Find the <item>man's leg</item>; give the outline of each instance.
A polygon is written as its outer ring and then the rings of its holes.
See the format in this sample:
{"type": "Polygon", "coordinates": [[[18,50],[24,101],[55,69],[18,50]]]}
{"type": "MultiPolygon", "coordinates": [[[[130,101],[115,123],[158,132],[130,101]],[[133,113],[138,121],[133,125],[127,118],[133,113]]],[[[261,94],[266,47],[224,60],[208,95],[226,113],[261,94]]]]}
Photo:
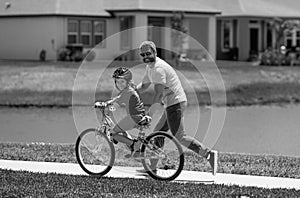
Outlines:
{"type": "Polygon", "coordinates": [[[206,147],[200,142],[194,138],[190,136],[185,135],[183,123],[184,112],[186,104],[184,103],[180,103],[182,104],[176,104],[167,108],[166,110],[167,120],[170,129],[173,135],[178,139],[181,144],[198,154],[207,159],[212,167],[214,176],[216,174],[217,166],[217,153],[216,151],[212,151],[206,147]]]}
{"type": "Polygon", "coordinates": [[[209,150],[209,149],[205,147],[202,143],[198,141],[194,138],[190,136],[186,135],[185,135],[183,123],[184,116],[185,104],[183,103],[179,103],[174,105],[167,108],[166,112],[168,125],[172,133],[178,140],[181,144],[198,154],[204,157],[206,157],[209,150]]]}

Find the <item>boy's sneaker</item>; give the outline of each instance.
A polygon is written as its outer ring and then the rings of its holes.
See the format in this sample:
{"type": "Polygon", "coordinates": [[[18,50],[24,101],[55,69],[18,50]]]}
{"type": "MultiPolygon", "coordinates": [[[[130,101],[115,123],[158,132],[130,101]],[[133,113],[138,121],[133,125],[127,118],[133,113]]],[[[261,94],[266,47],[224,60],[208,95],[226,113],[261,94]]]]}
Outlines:
{"type": "Polygon", "coordinates": [[[131,154],[127,154],[123,157],[128,158],[136,158],[140,157],[141,152],[140,150],[141,144],[142,143],[137,140],[133,140],[133,144],[129,147],[131,151],[131,154]]]}
{"type": "Polygon", "coordinates": [[[128,158],[139,158],[141,155],[141,151],[139,150],[135,151],[131,151],[131,153],[129,154],[127,154],[123,157],[128,158]]]}
{"type": "Polygon", "coordinates": [[[114,139],[113,140],[112,142],[115,144],[118,144],[118,141],[114,139]]]}
{"type": "Polygon", "coordinates": [[[208,160],[211,167],[212,167],[212,171],[213,175],[216,175],[218,166],[218,152],[215,150],[211,150],[208,154],[207,160],[208,160]]]}

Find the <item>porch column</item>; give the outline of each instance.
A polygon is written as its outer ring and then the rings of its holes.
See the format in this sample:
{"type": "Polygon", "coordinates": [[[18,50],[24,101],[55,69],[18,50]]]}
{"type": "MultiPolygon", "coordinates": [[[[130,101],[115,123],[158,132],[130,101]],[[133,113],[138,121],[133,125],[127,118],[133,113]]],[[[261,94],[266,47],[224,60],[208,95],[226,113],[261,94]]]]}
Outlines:
{"type": "Polygon", "coordinates": [[[132,43],[133,49],[134,49],[138,48],[141,43],[142,42],[146,40],[147,40],[148,34],[148,17],[146,14],[140,13],[136,13],[135,15],[134,22],[134,26],[132,43]]]}
{"type": "Polygon", "coordinates": [[[212,16],[208,18],[208,49],[207,49],[211,56],[214,61],[215,61],[216,55],[216,17],[214,16],[212,16]]]}

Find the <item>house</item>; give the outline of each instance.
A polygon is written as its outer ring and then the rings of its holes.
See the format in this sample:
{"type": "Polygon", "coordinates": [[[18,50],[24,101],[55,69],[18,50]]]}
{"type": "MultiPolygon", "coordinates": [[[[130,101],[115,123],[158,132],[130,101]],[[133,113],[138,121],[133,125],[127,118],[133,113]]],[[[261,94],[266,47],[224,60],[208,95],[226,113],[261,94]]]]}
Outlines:
{"type": "MultiPolygon", "coordinates": [[[[293,19],[300,20],[300,2],[297,0],[288,0],[284,1],[278,0],[253,0],[249,1],[245,0],[209,0],[210,6],[221,10],[221,15],[217,15],[217,29],[216,27],[217,34],[216,59],[223,60],[240,60],[244,61],[249,59],[252,55],[256,55],[268,48],[275,48],[276,42],[276,32],[269,26],[269,21],[274,19],[276,17],[283,19],[293,19]]],[[[300,47],[300,30],[296,29],[291,35],[285,35],[281,44],[288,47],[296,46],[300,47]]]]}
{"type": "MultiPolygon", "coordinates": [[[[249,56],[256,54],[270,46],[274,46],[275,38],[274,33],[268,26],[268,21],[275,17],[290,19],[300,19],[299,4],[296,0],[287,0],[283,2],[276,0],[190,0],[181,1],[177,0],[154,0],[150,1],[142,0],[84,0],[0,0],[0,59],[16,59],[39,60],[43,54],[46,60],[59,60],[61,49],[66,47],[83,48],[84,52],[96,48],[96,56],[100,59],[113,59],[122,54],[126,54],[125,59],[135,59],[137,54],[126,53],[132,49],[136,49],[143,40],[154,40],[159,48],[159,54],[165,58],[172,58],[173,54],[168,52],[175,50],[171,28],[173,23],[174,16],[178,14],[185,17],[181,20],[188,31],[189,39],[184,40],[183,49],[189,58],[206,58],[200,54],[204,52],[199,47],[198,42],[210,54],[211,58],[216,59],[248,60],[249,56]]],[[[287,35],[284,41],[286,45],[300,45],[300,37],[297,29],[293,35],[287,35]]]]}

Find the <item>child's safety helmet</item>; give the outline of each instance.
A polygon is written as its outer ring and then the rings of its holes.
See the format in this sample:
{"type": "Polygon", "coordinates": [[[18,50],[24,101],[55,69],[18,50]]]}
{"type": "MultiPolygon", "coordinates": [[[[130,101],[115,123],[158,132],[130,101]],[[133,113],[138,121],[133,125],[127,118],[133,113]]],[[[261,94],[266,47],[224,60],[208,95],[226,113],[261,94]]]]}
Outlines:
{"type": "Polygon", "coordinates": [[[128,68],[124,67],[119,67],[119,68],[115,70],[112,77],[115,79],[120,78],[124,79],[128,82],[130,82],[132,79],[132,74],[130,70],[128,68]]]}

